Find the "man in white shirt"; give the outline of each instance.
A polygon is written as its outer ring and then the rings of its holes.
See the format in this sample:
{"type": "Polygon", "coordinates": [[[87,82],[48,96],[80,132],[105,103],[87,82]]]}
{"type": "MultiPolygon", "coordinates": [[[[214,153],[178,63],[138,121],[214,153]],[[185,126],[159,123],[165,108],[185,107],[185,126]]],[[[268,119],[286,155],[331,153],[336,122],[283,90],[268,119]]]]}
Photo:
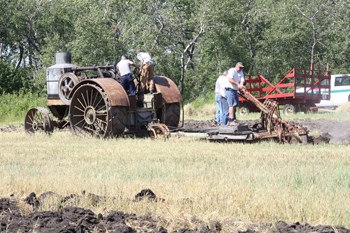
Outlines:
{"type": "Polygon", "coordinates": [[[216,82],[215,87],[215,91],[216,111],[216,124],[219,125],[225,125],[227,124],[228,112],[228,108],[227,101],[225,95],[225,88],[226,84],[228,81],[226,77],[227,73],[227,71],[226,71],[221,75],[219,76],[216,82]]]}
{"type": "Polygon", "coordinates": [[[140,73],[141,87],[144,93],[148,93],[147,92],[153,93],[155,90],[153,78],[154,76],[154,63],[149,53],[140,51],[137,55],[137,59],[141,62],[140,69],[140,73]]]}
{"type": "Polygon", "coordinates": [[[236,123],[236,108],[239,104],[238,99],[238,93],[237,93],[239,89],[244,88],[244,75],[243,71],[244,65],[240,62],[238,62],[234,68],[230,68],[227,75],[227,80],[230,82],[226,84],[225,89],[225,95],[226,95],[229,108],[229,113],[228,124],[231,125],[235,125],[236,123]]]}
{"type": "Polygon", "coordinates": [[[136,94],[136,88],[134,83],[130,66],[137,66],[131,61],[130,61],[126,55],[124,55],[120,58],[122,59],[117,63],[117,67],[120,73],[121,77],[121,84],[126,92],[131,96],[135,96],[136,94]]]}

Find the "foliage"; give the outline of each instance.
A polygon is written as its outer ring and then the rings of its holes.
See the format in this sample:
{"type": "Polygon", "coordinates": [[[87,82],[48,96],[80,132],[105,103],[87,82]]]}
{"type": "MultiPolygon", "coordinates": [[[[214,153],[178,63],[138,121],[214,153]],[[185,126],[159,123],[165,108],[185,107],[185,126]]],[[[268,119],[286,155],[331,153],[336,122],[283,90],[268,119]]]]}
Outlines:
{"type": "Polygon", "coordinates": [[[38,106],[46,106],[46,97],[41,97],[37,94],[33,93],[26,93],[21,92],[14,94],[4,94],[0,95],[0,123],[22,122],[28,110],[33,107],[38,106]]]}
{"type": "Polygon", "coordinates": [[[30,85],[30,81],[27,77],[27,73],[28,73],[26,69],[17,69],[17,70],[12,66],[0,61],[0,94],[3,93],[12,93],[16,92],[20,90],[28,89],[30,85]]]}
{"type": "Polygon", "coordinates": [[[135,55],[138,49],[144,49],[151,53],[156,62],[156,73],[170,77],[184,90],[185,99],[189,101],[213,91],[216,77],[239,61],[244,62],[247,73],[261,73],[271,81],[276,82],[294,67],[308,68],[312,60],[317,67],[324,70],[328,65],[334,73],[340,72],[345,73],[349,72],[350,39],[347,35],[349,30],[350,4],[349,0],[315,0],[311,1],[301,0],[282,1],[266,0],[226,0],[218,2],[214,0],[95,0],[63,0],[59,1],[41,0],[16,0],[10,1],[0,0],[0,20],[2,24],[0,31],[0,60],[10,67],[30,69],[29,75],[12,77],[22,81],[28,76],[36,89],[42,89],[45,83],[44,73],[46,68],[54,64],[54,53],[69,50],[73,55],[73,63],[81,66],[114,64],[122,54],[127,53],[135,55]]]}

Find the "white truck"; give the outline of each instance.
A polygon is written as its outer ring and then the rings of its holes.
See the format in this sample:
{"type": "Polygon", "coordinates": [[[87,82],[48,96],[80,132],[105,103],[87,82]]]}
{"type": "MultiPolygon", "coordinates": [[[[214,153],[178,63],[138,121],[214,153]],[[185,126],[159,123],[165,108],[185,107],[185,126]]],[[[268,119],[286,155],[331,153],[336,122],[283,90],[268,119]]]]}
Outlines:
{"type": "MultiPolygon", "coordinates": [[[[319,108],[329,108],[334,109],[340,105],[345,103],[350,102],[350,74],[334,74],[336,75],[331,75],[330,86],[331,86],[330,91],[330,98],[328,98],[328,93],[322,95],[322,100],[317,104],[315,105],[319,108]]],[[[327,81],[329,80],[325,80],[323,81],[327,81]]]]}

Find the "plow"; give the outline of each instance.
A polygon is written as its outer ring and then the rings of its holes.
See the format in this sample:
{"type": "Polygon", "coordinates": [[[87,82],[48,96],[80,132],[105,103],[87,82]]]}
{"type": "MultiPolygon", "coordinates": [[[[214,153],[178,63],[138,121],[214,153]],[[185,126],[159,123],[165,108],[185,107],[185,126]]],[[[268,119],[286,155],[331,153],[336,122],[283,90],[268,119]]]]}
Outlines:
{"type": "Polygon", "coordinates": [[[41,131],[50,134],[55,130],[69,128],[74,135],[88,135],[101,138],[116,137],[127,135],[156,138],[160,135],[166,137],[173,135],[186,135],[191,136],[200,135],[210,141],[244,141],[251,142],[272,139],[284,143],[307,143],[312,141],[307,128],[282,120],[279,112],[278,103],[271,99],[267,99],[262,103],[244,88],[238,90],[241,96],[259,109],[261,113],[260,122],[252,126],[242,123],[232,126],[211,127],[204,129],[187,130],[179,126],[181,109],[182,96],[177,86],[171,79],[164,76],[155,76],[154,80],[156,92],[152,93],[137,92],[136,96],[129,96],[120,83],[119,73],[115,66],[102,66],[80,67],[71,64],[71,58],[69,53],[57,53],[56,58],[56,64],[47,69],[47,92],[48,96],[47,107],[33,107],[26,114],[24,127],[27,134],[34,134],[41,131]]]}
{"type": "Polygon", "coordinates": [[[301,143],[305,144],[312,141],[312,138],[308,135],[309,131],[306,127],[282,120],[277,102],[268,98],[262,103],[253,96],[244,88],[239,90],[239,94],[248,101],[255,105],[261,112],[260,122],[255,124],[251,127],[244,123],[240,123],[235,126],[223,126],[216,129],[208,129],[206,133],[208,134],[207,139],[211,141],[258,141],[272,139],[284,143],[301,143]]]}

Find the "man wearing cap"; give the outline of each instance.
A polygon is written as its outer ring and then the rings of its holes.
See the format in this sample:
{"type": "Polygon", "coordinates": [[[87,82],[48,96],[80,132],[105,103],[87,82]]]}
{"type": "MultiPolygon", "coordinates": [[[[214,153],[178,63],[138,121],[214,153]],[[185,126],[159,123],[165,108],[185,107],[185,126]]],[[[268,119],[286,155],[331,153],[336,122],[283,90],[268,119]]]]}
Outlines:
{"type": "Polygon", "coordinates": [[[239,61],[234,68],[230,68],[228,71],[227,77],[228,81],[225,87],[225,93],[227,100],[227,101],[229,108],[228,125],[234,125],[237,123],[236,120],[236,108],[238,105],[238,93],[237,93],[239,89],[244,88],[243,83],[244,85],[244,81],[243,64],[239,61]]]}
{"type": "Polygon", "coordinates": [[[136,89],[135,85],[133,81],[132,73],[130,67],[131,66],[137,67],[136,66],[132,61],[130,61],[126,55],[124,55],[120,58],[122,59],[117,63],[117,67],[120,73],[121,77],[121,84],[126,92],[131,96],[135,96],[136,94],[136,89]]]}
{"type": "Polygon", "coordinates": [[[154,91],[154,83],[153,79],[154,73],[154,62],[152,59],[150,54],[141,50],[140,49],[137,55],[137,59],[141,62],[140,67],[140,72],[141,86],[144,93],[148,92],[153,93],[154,91]]]}

